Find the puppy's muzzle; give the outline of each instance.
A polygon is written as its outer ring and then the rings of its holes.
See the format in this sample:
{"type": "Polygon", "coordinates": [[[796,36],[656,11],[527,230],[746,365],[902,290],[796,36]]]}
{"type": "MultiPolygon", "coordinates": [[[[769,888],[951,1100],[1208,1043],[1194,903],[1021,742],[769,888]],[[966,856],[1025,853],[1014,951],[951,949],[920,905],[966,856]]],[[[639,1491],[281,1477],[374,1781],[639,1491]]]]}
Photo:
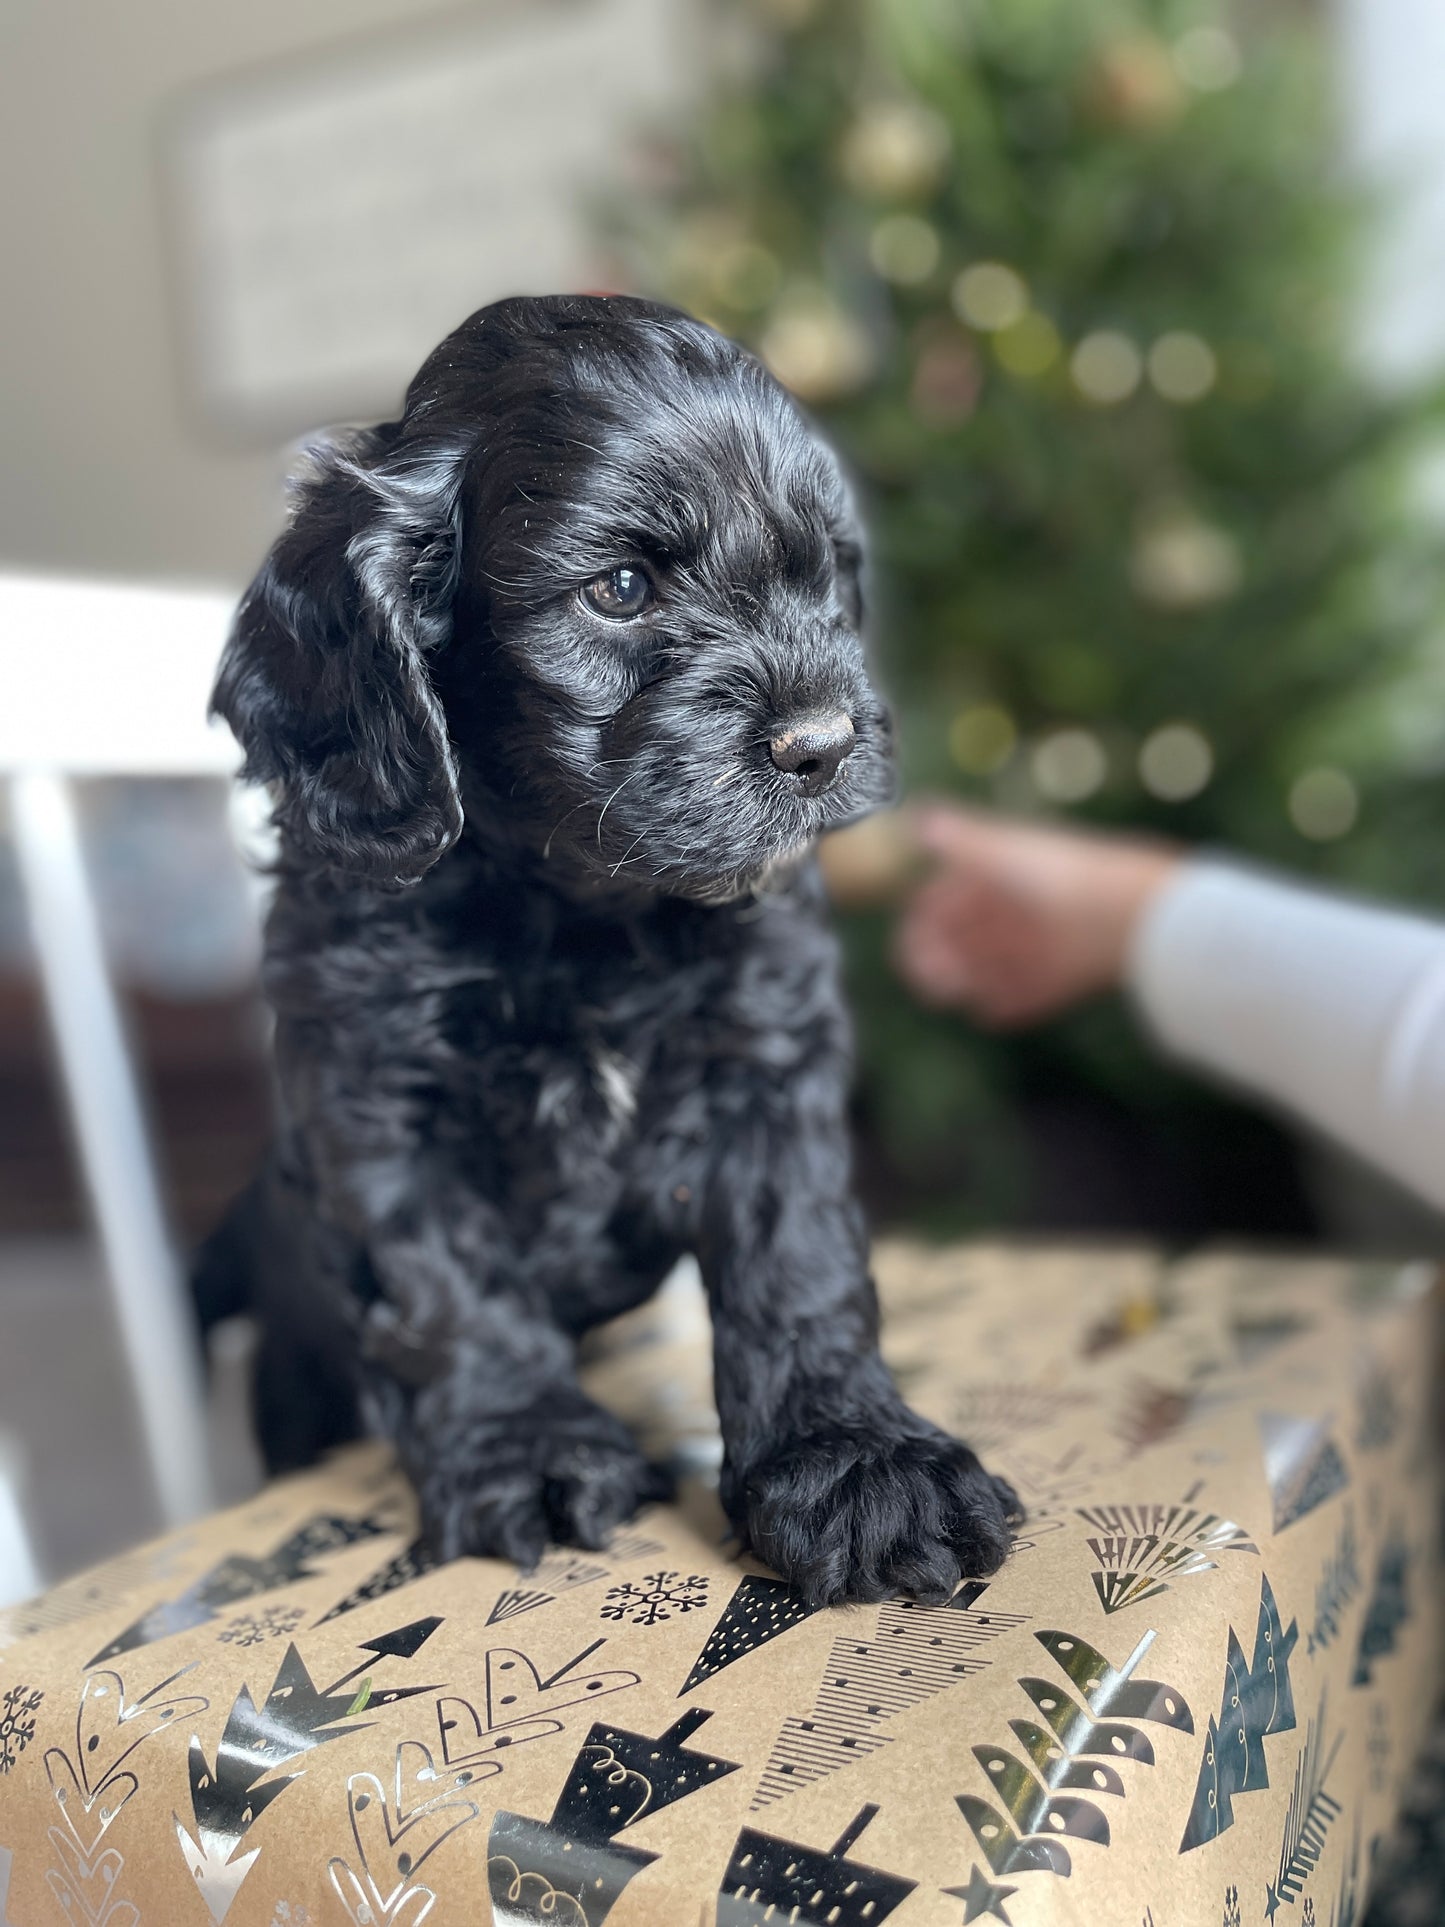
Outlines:
{"type": "Polygon", "coordinates": [[[796,792],[808,797],[819,797],[832,787],[844,762],[856,746],[856,733],[852,720],[843,712],[800,719],[769,740],[771,762],[796,792]]]}

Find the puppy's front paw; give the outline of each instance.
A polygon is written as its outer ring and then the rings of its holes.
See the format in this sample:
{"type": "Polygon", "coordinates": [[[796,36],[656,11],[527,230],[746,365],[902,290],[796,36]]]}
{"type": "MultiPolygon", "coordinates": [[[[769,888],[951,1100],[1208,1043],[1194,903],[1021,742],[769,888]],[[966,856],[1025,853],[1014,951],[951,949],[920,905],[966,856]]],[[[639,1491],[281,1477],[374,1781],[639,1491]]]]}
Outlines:
{"type": "Polygon", "coordinates": [[[578,1393],[555,1395],[508,1417],[473,1419],[459,1436],[430,1445],[430,1461],[417,1480],[424,1537],[439,1560],[500,1555],[529,1571],[550,1541],[592,1549],[602,1549],[615,1529],[646,1504],[668,1497],[671,1484],[663,1470],[647,1462],[628,1430],[617,1418],[578,1393]]]}
{"type": "Polygon", "coordinates": [[[1011,1547],[1010,1523],[1023,1515],[1017,1496],[1005,1482],[988,1474],[968,1446],[928,1427],[898,1435],[890,1431],[814,1434],[791,1443],[753,1468],[741,1482],[746,1536],[753,1550],[814,1605],[873,1602],[904,1593],[925,1604],[943,1604],[964,1578],[988,1578],[1002,1563],[1011,1547]]]}

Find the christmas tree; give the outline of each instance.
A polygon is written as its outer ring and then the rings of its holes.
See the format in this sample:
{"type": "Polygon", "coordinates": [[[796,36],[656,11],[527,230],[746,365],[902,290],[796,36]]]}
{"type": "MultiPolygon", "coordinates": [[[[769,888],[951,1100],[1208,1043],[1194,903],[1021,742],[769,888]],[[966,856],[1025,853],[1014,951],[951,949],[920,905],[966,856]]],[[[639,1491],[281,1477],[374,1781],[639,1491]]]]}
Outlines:
{"type": "Polygon", "coordinates": [[[1233,1800],[1237,1795],[1264,1789],[1270,1784],[1265,1739],[1296,1727],[1290,1660],[1298,1640],[1298,1624],[1293,1620],[1285,1630],[1268,1577],[1263,1578],[1252,1660],[1247,1661],[1235,1628],[1229,1629],[1225,1676],[1219,1716],[1210,1720],[1193,1804],[1180,1848],[1181,1854],[1217,1838],[1234,1824],[1233,1800]]]}
{"type": "MultiPolygon", "coordinates": [[[[1145,827],[1423,901],[1445,898],[1427,815],[1445,730],[1423,650],[1445,567],[1408,487],[1439,397],[1375,393],[1350,345],[1361,303],[1358,207],[1340,175],[1323,52],[1289,10],[1244,9],[1237,35],[1222,0],[1031,0],[752,0],[740,50],[684,141],[664,142],[621,227],[626,276],[748,341],[818,418],[857,476],[875,557],[874,632],[900,720],[909,786],[1017,808],[1145,827]]],[[[850,919],[852,984],[861,1019],[864,1118],[899,1196],[938,1196],[993,1220],[1026,1211],[1038,1186],[1040,1111],[1069,1093],[1094,1131],[1106,1115],[1147,1150],[1167,1134],[1180,1161],[1247,1182],[1247,1146],[1212,1125],[1212,1101],[1160,1070],[1116,1010],[1101,1008],[1004,1044],[910,1006],[886,964],[887,916],[850,919]]]]}

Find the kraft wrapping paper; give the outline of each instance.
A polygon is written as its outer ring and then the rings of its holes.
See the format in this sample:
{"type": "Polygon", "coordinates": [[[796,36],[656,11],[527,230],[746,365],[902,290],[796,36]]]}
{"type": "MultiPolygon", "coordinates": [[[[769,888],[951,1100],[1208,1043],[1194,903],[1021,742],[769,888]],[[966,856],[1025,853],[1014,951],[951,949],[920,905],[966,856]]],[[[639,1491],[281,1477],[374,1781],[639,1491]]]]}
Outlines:
{"type": "Polygon", "coordinates": [[[891,1362],[916,1406],[970,1439],[1023,1494],[1030,1511],[1006,1568],[936,1609],[906,1603],[811,1613],[756,1562],[734,1558],[709,1484],[718,1458],[701,1296],[686,1281],[612,1329],[587,1378],[683,1475],[680,1503],[643,1514],[603,1554],[556,1549],[530,1574],[486,1560],[427,1569],[409,1492],[380,1446],[362,1446],[0,1617],[0,1927],[419,1927],[710,1927],[1106,1923],[1111,1927],[1359,1927],[1375,1844],[1390,1825],[1434,1699],[1438,1648],[1435,1279],[1427,1269],[1211,1256],[1168,1265],[1144,1250],[890,1249],[878,1254],[891,1362]]]}

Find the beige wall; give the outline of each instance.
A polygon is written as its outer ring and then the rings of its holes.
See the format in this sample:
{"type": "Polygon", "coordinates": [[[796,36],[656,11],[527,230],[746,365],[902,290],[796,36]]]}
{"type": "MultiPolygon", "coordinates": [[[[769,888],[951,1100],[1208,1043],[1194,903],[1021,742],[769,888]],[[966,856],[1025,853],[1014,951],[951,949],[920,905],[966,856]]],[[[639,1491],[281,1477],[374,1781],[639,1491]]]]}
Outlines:
{"type": "Polygon", "coordinates": [[[474,6],[450,9],[433,0],[5,0],[0,7],[0,246],[4,263],[3,424],[0,428],[0,564],[150,577],[172,575],[239,584],[258,560],[280,517],[282,450],[227,435],[203,422],[183,380],[184,348],[162,194],[162,127],[187,89],[384,29],[485,16],[520,0],[477,0],[474,6]]]}

